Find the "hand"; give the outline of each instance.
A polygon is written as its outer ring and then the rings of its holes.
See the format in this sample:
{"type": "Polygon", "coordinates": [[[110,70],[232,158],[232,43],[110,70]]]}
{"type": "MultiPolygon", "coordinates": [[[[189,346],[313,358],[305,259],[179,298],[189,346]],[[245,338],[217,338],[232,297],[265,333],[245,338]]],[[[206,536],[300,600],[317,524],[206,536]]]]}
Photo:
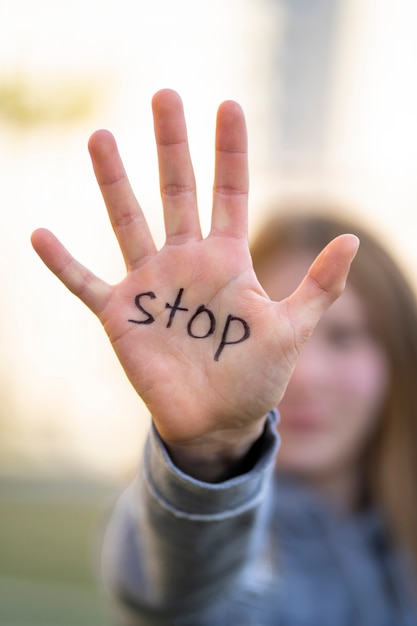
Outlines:
{"type": "Polygon", "coordinates": [[[339,236],[320,254],[297,290],[281,303],[270,302],[253,273],[247,238],[247,207],[248,185],[246,128],[243,113],[236,103],[229,101],[219,107],[216,131],[215,175],[211,232],[204,240],[200,232],[194,175],[190,158],[182,102],[175,92],[164,90],[155,95],[152,102],[167,243],[160,250],[156,250],[143,213],[132,191],[112,135],[106,131],[97,131],[90,139],[89,148],[96,177],[127,267],[127,276],[117,285],[111,287],[75,260],[51,233],[43,229],[33,232],[33,247],[51,271],[99,317],[129,379],[150,410],[159,433],[172,450],[201,450],[209,456],[214,451],[234,457],[244,454],[261,432],[265,414],[280,402],[300,351],[320,317],[343,289],[348,270],[357,248],[357,239],[351,235],[339,236]]]}

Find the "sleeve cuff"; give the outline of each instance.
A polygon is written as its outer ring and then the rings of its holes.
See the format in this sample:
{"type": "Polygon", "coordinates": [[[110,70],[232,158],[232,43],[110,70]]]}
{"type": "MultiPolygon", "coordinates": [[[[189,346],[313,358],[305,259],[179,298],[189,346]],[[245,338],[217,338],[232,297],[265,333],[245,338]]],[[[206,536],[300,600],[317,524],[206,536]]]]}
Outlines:
{"type": "Polygon", "coordinates": [[[145,479],[152,496],[157,499],[162,507],[170,510],[176,516],[202,520],[224,519],[256,506],[263,497],[275,464],[275,458],[279,445],[279,438],[276,428],[278,412],[274,410],[268,414],[263,435],[257,445],[257,456],[250,471],[221,483],[204,483],[185,474],[174,465],[163,442],[153,426],[146,444],[144,454],[145,479]]]}

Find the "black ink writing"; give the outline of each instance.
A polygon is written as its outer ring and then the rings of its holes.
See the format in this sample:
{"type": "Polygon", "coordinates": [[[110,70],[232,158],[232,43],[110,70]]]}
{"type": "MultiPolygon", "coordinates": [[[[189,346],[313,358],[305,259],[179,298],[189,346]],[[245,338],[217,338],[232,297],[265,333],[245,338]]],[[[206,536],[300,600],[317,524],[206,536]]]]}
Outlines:
{"type": "Polygon", "coordinates": [[[195,338],[205,338],[214,333],[215,329],[216,323],[214,315],[211,310],[210,310],[203,305],[200,305],[194,314],[189,321],[187,325],[187,331],[189,336],[195,338]],[[193,332],[192,329],[193,322],[204,312],[208,317],[210,325],[206,333],[204,334],[198,335],[193,332]]]}
{"type": "Polygon", "coordinates": [[[227,318],[226,323],[224,327],[220,344],[214,356],[215,361],[218,361],[222,352],[226,345],[231,345],[240,343],[244,341],[249,338],[250,334],[250,330],[249,326],[246,321],[241,318],[233,316],[229,314],[227,318]],[[232,322],[238,322],[242,325],[243,329],[243,333],[241,337],[236,340],[228,341],[227,340],[229,329],[232,322]]]}
{"type": "Polygon", "coordinates": [[[188,311],[188,308],[179,307],[184,289],[180,288],[175,301],[174,305],[170,305],[168,302],[165,306],[167,309],[171,309],[168,322],[167,324],[167,328],[170,328],[172,324],[173,319],[177,310],[184,311],[188,311]]]}
{"type": "Polygon", "coordinates": [[[140,302],[141,298],[148,297],[152,300],[156,299],[155,293],[151,291],[139,294],[135,298],[135,305],[141,312],[147,316],[144,320],[139,320],[129,319],[128,321],[133,323],[140,324],[152,324],[156,319],[147,311],[143,308],[140,302]]]}
{"type": "MultiPolygon", "coordinates": [[[[247,322],[243,318],[228,314],[221,336],[220,342],[214,354],[214,360],[219,361],[221,355],[226,347],[241,343],[250,337],[250,328],[247,322]]],[[[204,339],[214,334],[217,326],[216,318],[213,312],[203,304],[200,304],[188,320],[186,327],[188,336],[195,339],[204,339]]],[[[129,319],[128,321],[136,324],[145,325],[153,324],[156,320],[154,316],[149,310],[145,309],[142,303],[143,297],[152,300],[158,299],[156,295],[153,291],[146,291],[135,296],[134,301],[135,307],[145,316],[141,319],[129,319]]],[[[180,288],[173,304],[165,303],[165,308],[170,310],[166,328],[171,328],[175,316],[177,311],[188,312],[190,309],[184,306],[180,306],[184,292],[184,288],[180,288]]]]}

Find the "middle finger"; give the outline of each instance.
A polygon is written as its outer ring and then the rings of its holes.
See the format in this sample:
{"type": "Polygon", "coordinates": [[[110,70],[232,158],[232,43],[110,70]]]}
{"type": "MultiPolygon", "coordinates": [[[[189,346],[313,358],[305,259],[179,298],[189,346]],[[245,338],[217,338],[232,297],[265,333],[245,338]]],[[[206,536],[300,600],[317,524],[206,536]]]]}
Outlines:
{"type": "Polygon", "coordinates": [[[182,101],[176,92],[169,90],[163,90],[155,94],[152,102],[155,134],[158,156],[161,195],[163,204],[167,243],[181,243],[189,239],[201,239],[201,232],[198,214],[195,178],[190,156],[182,101]]]}

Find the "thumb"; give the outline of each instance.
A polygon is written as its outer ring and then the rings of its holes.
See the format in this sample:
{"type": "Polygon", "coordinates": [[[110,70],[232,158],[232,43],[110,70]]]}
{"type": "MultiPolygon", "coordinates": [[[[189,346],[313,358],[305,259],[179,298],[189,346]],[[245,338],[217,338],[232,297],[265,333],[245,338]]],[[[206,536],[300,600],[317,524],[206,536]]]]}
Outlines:
{"type": "Polygon", "coordinates": [[[313,262],[304,278],[299,286],[288,299],[287,303],[289,315],[295,332],[296,344],[300,347],[308,339],[321,317],[330,306],[343,292],[350,267],[359,247],[359,239],[353,234],[344,234],[333,239],[320,253],[313,262]]]}

